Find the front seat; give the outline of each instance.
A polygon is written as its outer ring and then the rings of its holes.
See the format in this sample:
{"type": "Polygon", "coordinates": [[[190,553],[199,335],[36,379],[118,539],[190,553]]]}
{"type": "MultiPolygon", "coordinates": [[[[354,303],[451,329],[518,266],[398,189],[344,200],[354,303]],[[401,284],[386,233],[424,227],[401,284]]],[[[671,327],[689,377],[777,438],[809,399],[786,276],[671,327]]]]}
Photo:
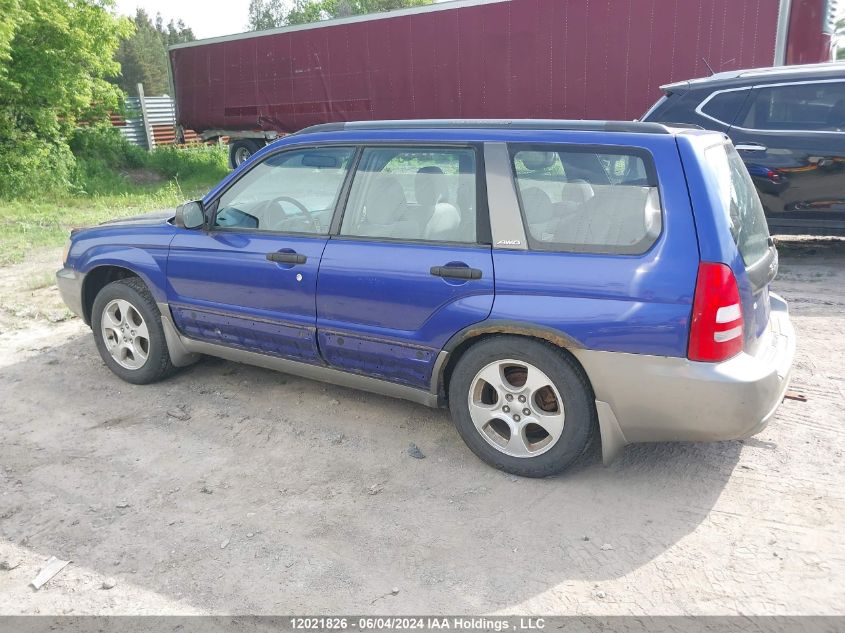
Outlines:
{"type": "Polygon", "coordinates": [[[376,177],[370,186],[365,199],[366,218],[356,228],[355,235],[382,237],[412,238],[418,235],[418,228],[413,221],[403,219],[407,212],[407,203],[403,189],[398,179],[392,176],[383,175],[376,177]]]}

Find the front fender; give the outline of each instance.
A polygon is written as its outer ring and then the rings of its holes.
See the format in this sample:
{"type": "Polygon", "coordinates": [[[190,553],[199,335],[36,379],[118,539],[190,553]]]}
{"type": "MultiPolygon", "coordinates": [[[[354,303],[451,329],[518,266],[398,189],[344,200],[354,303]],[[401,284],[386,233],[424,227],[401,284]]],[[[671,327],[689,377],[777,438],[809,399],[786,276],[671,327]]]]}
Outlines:
{"type": "Polygon", "coordinates": [[[93,270],[103,267],[117,267],[126,269],[138,275],[147,286],[157,302],[165,302],[167,252],[166,248],[156,251],[151,251],[143,248],[128,246],[107,246],[103,245],[89,250],[78,261],[76,269],[87,276],[93,270]]]}

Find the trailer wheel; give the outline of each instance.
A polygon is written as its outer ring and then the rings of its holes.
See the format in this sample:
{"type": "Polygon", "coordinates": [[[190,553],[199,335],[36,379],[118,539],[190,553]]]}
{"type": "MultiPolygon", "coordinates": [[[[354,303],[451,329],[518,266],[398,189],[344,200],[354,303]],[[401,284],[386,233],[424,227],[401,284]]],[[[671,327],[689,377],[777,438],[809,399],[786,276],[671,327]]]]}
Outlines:
{"type": "Polygon", "coordinates": [[[260,141],[252,139],[242,139],[229,143],[229,160],[231,169],[235,169],[248,159],[253,154],[260,150],[264,144],[260,141]]]}

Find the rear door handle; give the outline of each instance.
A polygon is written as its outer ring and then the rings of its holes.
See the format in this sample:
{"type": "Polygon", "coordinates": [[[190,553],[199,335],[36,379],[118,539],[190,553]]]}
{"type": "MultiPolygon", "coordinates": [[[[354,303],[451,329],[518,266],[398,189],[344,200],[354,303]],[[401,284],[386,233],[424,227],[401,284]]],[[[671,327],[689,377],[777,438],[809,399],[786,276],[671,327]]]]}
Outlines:
{"type": "Polygon", "coordinates": [[[767,147],[757,143],[741,143],[734,146],[737,151],[766,151],[767,147]]]}
{"type": "Polygon", "coordinates": [[[447,278],[453,278],[471,280],[480,279],[482,276],[482,272],[480,269],[457,266],[433,266],[430,270],[431,275],[447,278]]]}
{"type": "Polygon", "coordinates": [[[266,259],[277,263],[300,264],[306,263],[307,259],[305,255],[293,252],[272,252],[266,254],[266,259]]]}

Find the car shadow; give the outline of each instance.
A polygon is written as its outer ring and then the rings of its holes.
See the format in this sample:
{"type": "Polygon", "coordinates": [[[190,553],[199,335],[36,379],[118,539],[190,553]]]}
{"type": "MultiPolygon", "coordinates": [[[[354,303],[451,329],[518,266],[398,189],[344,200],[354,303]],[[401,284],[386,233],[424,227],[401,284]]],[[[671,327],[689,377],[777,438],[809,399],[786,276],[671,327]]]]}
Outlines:
{"type": "Polygon", "coordinates": [[[42,349],[27,359],[3,367],[0,377],[0,458],[8,485],[0,518],[1,537],[48,555],[56,555],[210,611],[230,613],[381,612],[488,612],[506,609],[568,581],[617,579],[653,561],[706,520],[739,460],[742,443],[630,445],[613,465],[604,468],[595,452],[584,462],[558,477],[535,481],[511,476],[484,465],[463,445],[446,412],[210,358],[158,385],[136,386],[119,381],[101,362],[88,333],[42,349]],[[412,457],[409,445],[418,447],[425,458],[412,457]]]}

